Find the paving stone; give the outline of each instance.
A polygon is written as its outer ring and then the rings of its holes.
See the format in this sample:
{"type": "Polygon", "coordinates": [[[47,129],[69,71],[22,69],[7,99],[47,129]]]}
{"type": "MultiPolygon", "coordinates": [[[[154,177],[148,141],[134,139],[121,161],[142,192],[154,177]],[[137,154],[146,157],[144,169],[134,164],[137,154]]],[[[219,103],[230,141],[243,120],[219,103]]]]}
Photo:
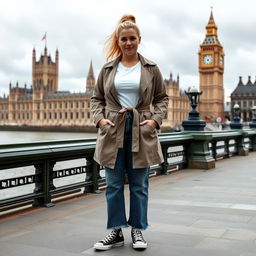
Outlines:
{"type": "Polygon", "coordinates": [[[241,253],[239,254],[246,253],[256,253],[256,243],[253,241],[242,241],[225,239],[211,238],[207,237],[196,246],[196,248],[205,249],[220,252],[224,252],[241,253]]]}
{"type": "Polygon", "coordinates": [[[241,229],[255,231],[256,229],[256,225],[246,222],[240,222],[236,220],[236,218],[231,221],[227,221],[219,219],[216,219],[216,221],[213,217],[213,219],[200,219],[192,224],[195,227],[207,228],[208,227],[213,228],[217,228],[236,229],[241,229]]]}
{"type": "Polygon", "coordinates": [[[152,223],[152,230],[164,232],[177,234],[192,235],[199,235],[211,237],[221,237],[226,231],[226,229],[208,228],[199,228],[189,227],[181,225],[176,225],[157,223],[152,223]]]}
{"type": "Polygon", "coordinates": [[[256,238],[256,232],[251,230],[239,229],[229,229],[223,234],[222,238],[230,239],[241,240],[250,240],[254,241],[256,238]]]}
{"type": "Polygon", "coordinates": [[[60,250],[51,249],[43,247],[39,247],[31,246],[20,244],[15,244],[1,243],[1,256],[3,255],[14,256],[26,256],[30,255],[43,256],[78,256],[81,254],[76,254],[68,252],[66,252],[60,249],[60,250]]]}
{"type": "MultiPolygon", "coordinates": [[[[165,176],[159,176],[150,180],[149,220],[150,228],[143,233],[149,244],[148,249],[143,251],[135,251],[132,247],[130,233],[130,228],[124,229],[125,246],[100,253],[95,251],[92,247],[95,242],[103,238],[108,232],[105,227],[106,223],[106,209],[105,194],[86,196],[60,203],[56,203],[55,207],[49,208],[40,208],[31,212],[23,213],[4,220],[0,220],[0,255],[17,256],[43,255],[52,256],[89,256],[93,255],[130,256],[136,255],[185,256],[256,256],[256,185],[256,174],[255,170],[256,158],[256,152],[250,152],[249,156],[243,157],[235,157],[216,162],[216,169],[207,171],[201,170],[186,170],[165,176]]],[[[125,193],[128,204],[129,190],[126,185],[125,193]]]]}

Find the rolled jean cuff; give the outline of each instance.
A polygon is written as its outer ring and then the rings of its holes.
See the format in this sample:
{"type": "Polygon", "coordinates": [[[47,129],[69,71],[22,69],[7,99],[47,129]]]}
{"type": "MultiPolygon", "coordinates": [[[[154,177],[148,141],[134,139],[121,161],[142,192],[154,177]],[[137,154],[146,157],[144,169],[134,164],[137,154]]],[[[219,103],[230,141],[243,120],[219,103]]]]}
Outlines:
{"type": "Polygon", "coordinates": [[[123,225],[111,227],[107,227],[107,229],[115,229],[126,228],[130,226],[127,224],[125,225],[123,225]]]}
{"type": "Polygon", "coordinates": [[[129,226],[134,229],[145,230],[149,228],[151,226],[149,225],[148,224],[144,227],[143,228],[139,227],[132,226],[132,225],[128,223],[129,226]]]}

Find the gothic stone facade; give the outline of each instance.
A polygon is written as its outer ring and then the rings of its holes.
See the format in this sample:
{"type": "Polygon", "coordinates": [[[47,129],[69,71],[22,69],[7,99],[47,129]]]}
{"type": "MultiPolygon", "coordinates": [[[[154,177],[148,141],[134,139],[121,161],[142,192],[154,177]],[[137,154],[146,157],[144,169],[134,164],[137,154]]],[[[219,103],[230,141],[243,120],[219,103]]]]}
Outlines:
{"type": "Polygon", "coordinates": [[[10,82],[9,87],[9,96],[0,97],[0,125],[16,125],[39,126],[62,126],[66,127],[79,126],[92,126],[92,118],[90,112],[90,99],[95,82],[92,66],[91,63],[87,79],[87,87],[85,93],[72,93],[68,91],[58,91],[58,80],[59,54],[57,49],[56,51],[55,62],[52,61],[51,57],[47,55],[47,48],[45,48],[43,56],[42,54],[37,62],[36,59],[36,52],[33,48],[32,59],[32,84],[31,88],[27,88],[26,83],[24,88],[20,88],[18,82],[14,87],[10,82]]]}
{"type": "MultiPolygon", "coordinates": [[[[81,93],[72,93],[68,91],[58,91],[58,80],[59,54],[56,50],[55,63],[47,53],[47,48],[45,48],[43,56],[42,54],[37,62],[36,57],[36,52],[33,48],[32,57],[32,84],[31,88],[27,88],[27,84],[21,89],[18,83],[14,87],[10,82],[9,89],[9,96],[0,98],[0,125],[11,125],[47,127],[93,127],[92,116],[90,112],[90,100],[95,84],[93,68],[91,63],[87,77],[86,88],[85,92],[81,93]]],[[[189,103],[186,95],[180,88],[178,75],[177,80],[173,79],[171,74],[169,79],[164,80],[169,98],[168,118],[163,122],[163,126],[167,129],[180,126],[181,122],[188,117],[189,103]]]]}
{"type": "Polygon", "coordinates": [[[180,130],[182,121],[188,119],[188,113],[191,109],[188,98],[184,91],[180,89],[179,79],[178,75],[176,81],[171,74],[169,79],[165,79],[164,81],[166,86],[167,93],[169,97],[169,101],[167,117],[168,118],[163,121],[163,126],[167,127],[178,128],[179,128],[180,130]]]}
{"type": "Polygon", "coordinates": [[[256,79],[253,84],[249,75],[248,80],[244,85],[242,78],[240,75],[238,84],[234,91],[231,94],[231,111],[236,103],[237,104],[239,105],[241,110],[241,118],[245,121],[251,121],[252,119],[252,110],[253,106],[256,106],[256,79]]]}

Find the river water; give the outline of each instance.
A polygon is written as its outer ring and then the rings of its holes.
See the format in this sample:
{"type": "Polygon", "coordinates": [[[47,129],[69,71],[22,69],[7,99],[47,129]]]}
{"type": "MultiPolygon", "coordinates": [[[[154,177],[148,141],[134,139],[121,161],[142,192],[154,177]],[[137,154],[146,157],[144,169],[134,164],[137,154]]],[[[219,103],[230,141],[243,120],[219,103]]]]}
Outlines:
{"type": "Polygon", "coordinates": [[[88,138],[95,137],[96,137],[96,133],[79,133],[59,132],[43,132],[23,131],[0,131],[0,145],[7,144],[22,143],[26,142],[28,143],[38,141],[61,140],[70,139],[88,138]]]}
{"type": "MultiPolygon", "coordinates": [[[[0,145],[8,144],[25,143],[44,141],[49,141],[77,139],[82,139],[96,137],[96,133],[80,133],[58,132],[44,132],[22,131],[0,131],[0,145]]],[[[27,175],[35,173],[35,168],[32,166],[26,166],[28,167],[14,168],[6,170],[0,170],[0,180],[27,175]]],[[[34,184],[19,187],[7,189],[0,190],[0,200],[23,194],[32,193],[34,189],[34,184]]],[[[73,160],[59,162],[54,166],[54,170],[58,170],[72,167],[85,165],[86,163],[85,159],[79,159],[73,160]]],[[[85,174],[76,175],[69,177],[61,178],[53,181],[56,187],[64,185],[71,183],[83,181],[85,178],[85,174]]]]}

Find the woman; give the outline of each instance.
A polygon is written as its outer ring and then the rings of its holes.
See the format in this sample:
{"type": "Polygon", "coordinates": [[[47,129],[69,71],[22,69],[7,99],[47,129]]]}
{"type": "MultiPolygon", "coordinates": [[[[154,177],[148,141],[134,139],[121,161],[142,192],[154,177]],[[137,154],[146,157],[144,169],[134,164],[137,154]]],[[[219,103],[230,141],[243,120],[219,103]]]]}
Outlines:
{"type": "Polygon", "coordinates": [[[147,214],[148,198],[148,175],[150,166],[163,162],[163,158],[160,145],[157,136],[157,130],[166,116],[168,100],[160,71],[155,63],[146,59],[137,52],[141,39],[140,32],[133,15],[124,15],[118,24],[116,29],[107,41],[107,59],[114,59],[104,65],[99,75],[91,101],[91,110],[93,114],[95,124],[99,129],[94,158],[96,162],[105,167],[106,182],[107,184],[106,193],[108,218],[106,227],[112,231],[104,238],[93,246],[98,250],[107,250],[113,247],[125,245],[122,231],[123,227],[132,226],[131,232],[133,248],[147,248],[147,243],[143,237],[141,230],[145,230],[148,226],[147,214]],[[125,171],[127,172],[130,192],[130,212],[128,222],[126,218],[124,196],[125,171]]]}

